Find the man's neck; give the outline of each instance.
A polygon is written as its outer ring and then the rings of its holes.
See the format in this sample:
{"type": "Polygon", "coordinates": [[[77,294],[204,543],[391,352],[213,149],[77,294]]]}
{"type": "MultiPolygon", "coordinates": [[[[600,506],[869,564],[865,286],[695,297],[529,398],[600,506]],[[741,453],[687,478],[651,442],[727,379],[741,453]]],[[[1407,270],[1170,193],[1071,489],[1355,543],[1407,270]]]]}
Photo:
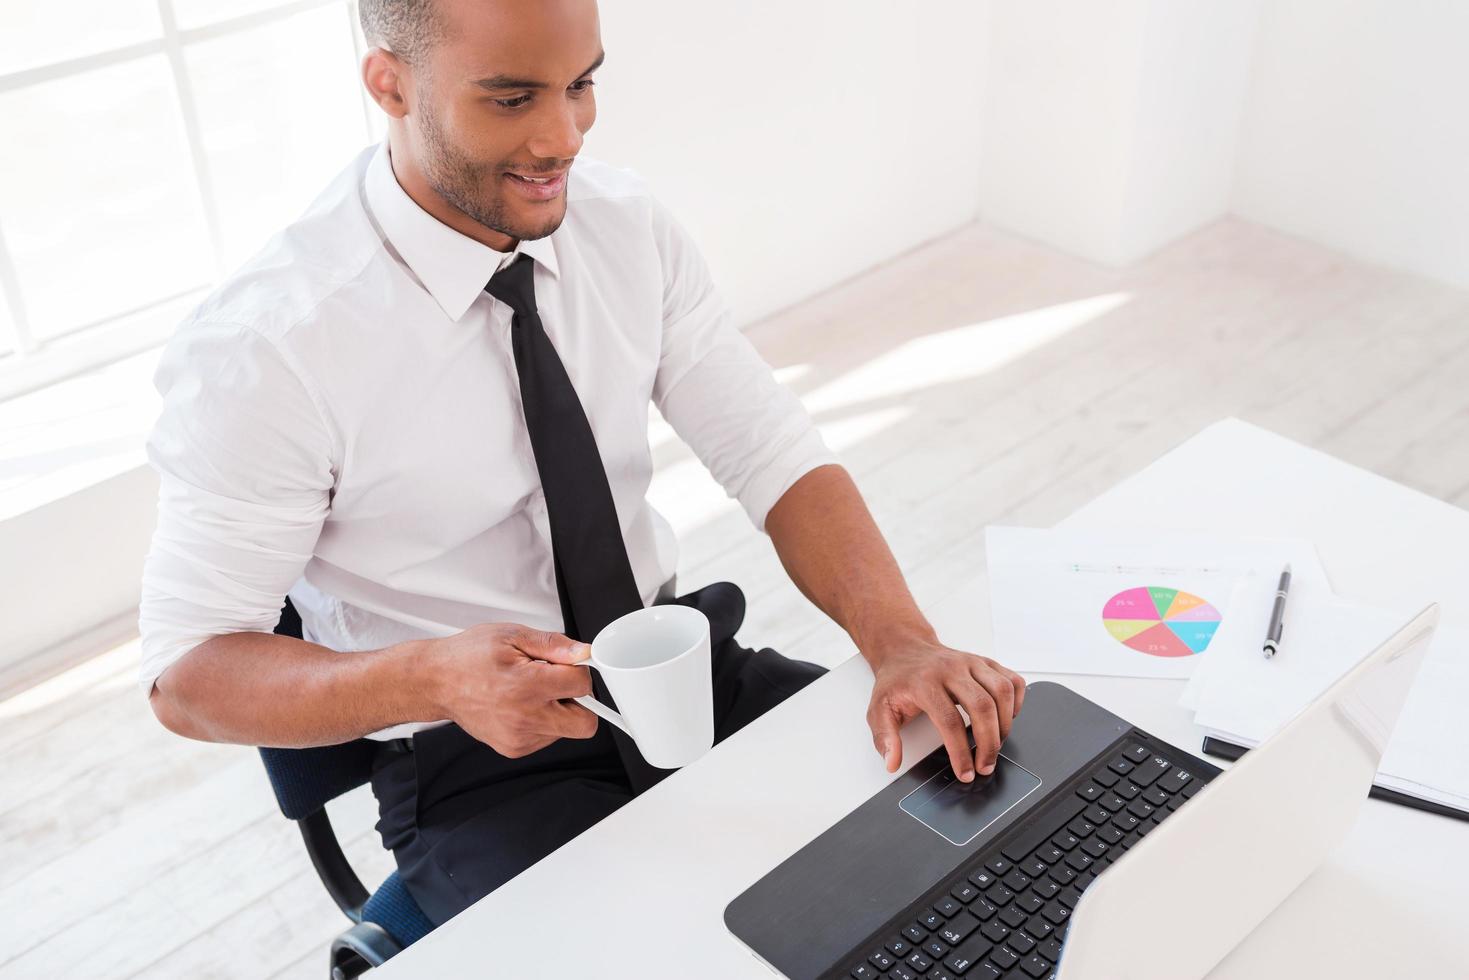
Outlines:
{"type": "Polygon", "coordinates": [[[446,200],[431,187],[422,171],[412,159],[411,154],[399,149],[402,143],[389,134],[389,153],[391,169],[400,187],[419,207],[444,225],[498,252],[507,253],[513,251],[519,240],[485,226],[467,215],[446,200]]]}

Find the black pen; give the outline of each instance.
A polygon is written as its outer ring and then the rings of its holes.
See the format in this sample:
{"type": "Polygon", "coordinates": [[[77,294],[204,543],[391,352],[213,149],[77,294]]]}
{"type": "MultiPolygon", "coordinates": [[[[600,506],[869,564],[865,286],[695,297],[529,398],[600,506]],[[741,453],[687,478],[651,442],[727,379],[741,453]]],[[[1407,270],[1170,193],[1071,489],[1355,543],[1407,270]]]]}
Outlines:
{"type": "Polygon", "coordinates": [[[1272,658],[1278,651],[1283,630],[1283,615],[1291,581],[1291,566],[1287,563],[1281,574],[1276,592],[1266,637],[1263,646],[1263,652],[1266,659],[1272,658]]]}

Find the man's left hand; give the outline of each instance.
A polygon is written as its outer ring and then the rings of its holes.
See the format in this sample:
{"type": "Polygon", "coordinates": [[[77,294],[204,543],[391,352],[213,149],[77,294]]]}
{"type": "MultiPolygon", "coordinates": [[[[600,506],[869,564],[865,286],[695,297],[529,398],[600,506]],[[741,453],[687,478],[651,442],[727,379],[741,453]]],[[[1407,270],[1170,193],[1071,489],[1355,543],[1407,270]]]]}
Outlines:
{"type": "Polygon", "coordinates": [[[921,640],[880,652],[863,651],[874,665],[874,685],[867,717],[875,745],[889,772],[896,771],[902,761],[901,727],[920,713],[927,713],[943,737],[953,769],[961,781],[972,781],[976,769],[984,776],[994,771],[999,749],[1023,703],[1026,680],[994,660],[948,648],[934,640],[921,640]],[[964,720],[956,706],[961,704],[971,720],[976,748],[971,756],[964,720]]]}

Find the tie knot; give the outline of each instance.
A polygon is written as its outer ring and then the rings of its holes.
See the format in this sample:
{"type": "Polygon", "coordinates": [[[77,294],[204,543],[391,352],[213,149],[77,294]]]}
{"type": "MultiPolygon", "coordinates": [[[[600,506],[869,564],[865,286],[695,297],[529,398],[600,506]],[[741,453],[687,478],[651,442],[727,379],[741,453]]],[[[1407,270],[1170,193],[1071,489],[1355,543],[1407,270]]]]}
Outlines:
{"type": "Polygon", "coordinates": [[[485,288],[490,295],[511,307],[516,314],[524,316],[536,313],[533,277],[533,261],[529,255],[521,253],[508,265],[495,274],[485,288]]]}

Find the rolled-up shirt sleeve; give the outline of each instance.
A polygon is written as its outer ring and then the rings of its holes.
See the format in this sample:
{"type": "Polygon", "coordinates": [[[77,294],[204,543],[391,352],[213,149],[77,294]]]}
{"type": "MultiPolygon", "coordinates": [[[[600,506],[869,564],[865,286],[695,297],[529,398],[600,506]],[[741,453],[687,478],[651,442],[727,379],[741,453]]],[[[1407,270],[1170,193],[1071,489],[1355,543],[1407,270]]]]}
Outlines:
{"type": "Polygon", "coordinates": [[[795,482],[817,466],[838,462],[798,398],[775,379],[769,366],[732,322],[729,307],[714,283],[704,258],[686,230],[657,199],[651,199],[653,231],[663,266],[664,294],[662,347],[653,394],[660,412],[732,498],[738,501],[754,524],[762,532],[770,509],[795,482]]]}
{"type": "Polygon", "coordinates": [[[147,441],[147,456],[161,479],[156,528],[144,566],[139,621],[142,654],[139,682],[146,693],[169,666],[210,637],[241,631],[270,632],[277,623],[284,596],[310,559],[328,511],[334,477],[333,444],[325,414],[281,348],[255,330],[241,325],[187,322],[167,345],[153,380],[162,397],[162,411],[147,441]]]}

